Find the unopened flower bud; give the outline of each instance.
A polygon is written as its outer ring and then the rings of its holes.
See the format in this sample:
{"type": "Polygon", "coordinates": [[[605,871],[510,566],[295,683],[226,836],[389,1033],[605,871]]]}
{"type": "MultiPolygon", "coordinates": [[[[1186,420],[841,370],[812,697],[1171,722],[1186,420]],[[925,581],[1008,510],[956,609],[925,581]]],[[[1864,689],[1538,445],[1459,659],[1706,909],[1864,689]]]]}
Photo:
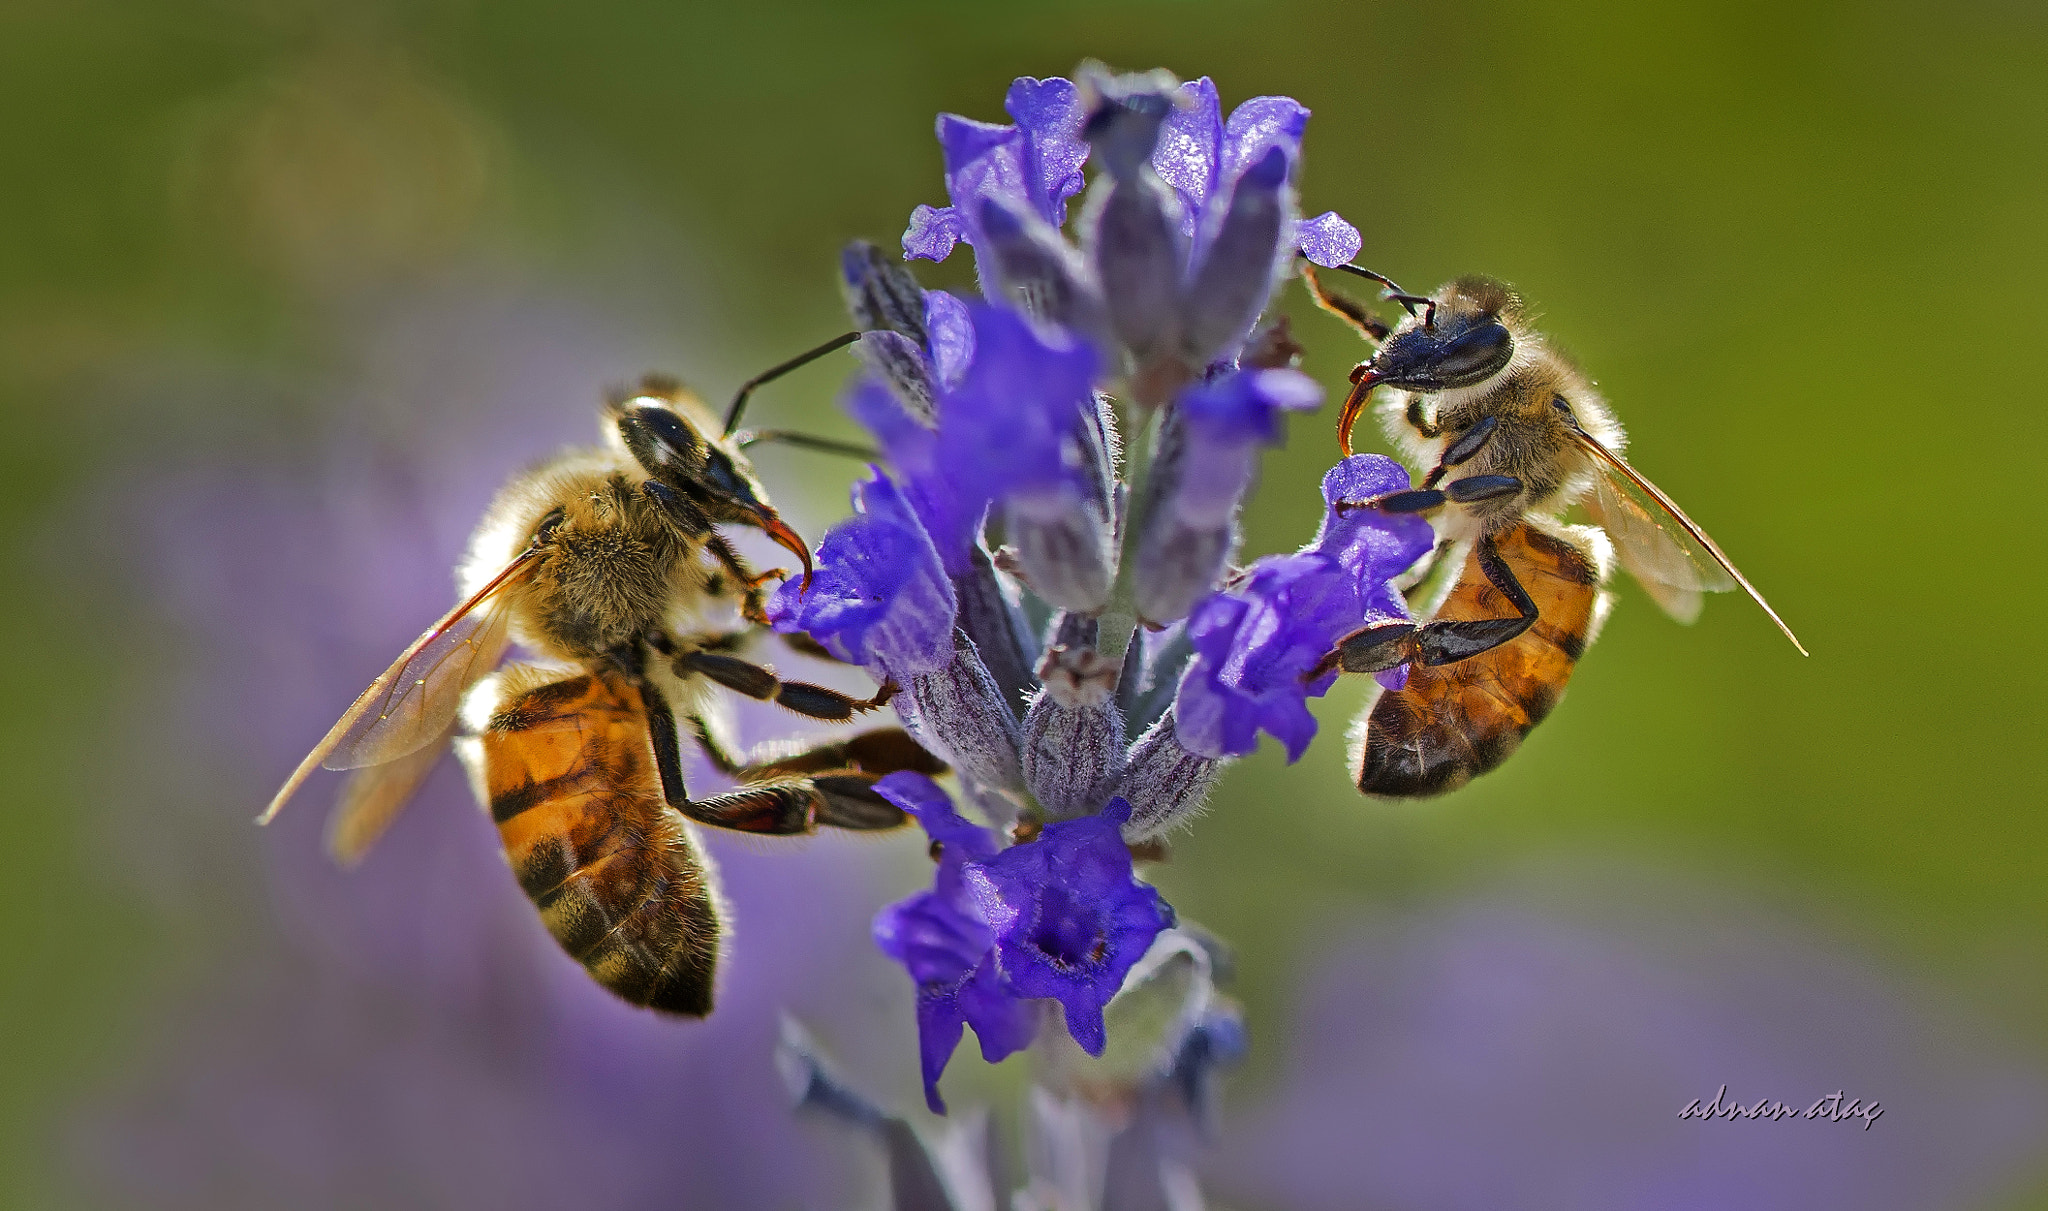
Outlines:
{"type": "Polygon", "coordinates": [[[1170,710],[1132,746],[1118,793],[1132,804],[1131,818],[1124,827],[1124,840],[1134,843],[1154,837],[1198,815],[1226,760],[1201,756],[1183,748],[1176,735],[1174,714],[1170,710]]]}
{"type": "Polygon", "coordinates": [[[899,697],[898,708],[915,737],[928,748],[947,754],[960,773],[985,785],[1008,790],[1024,789],[1019,756],[1020,735],[1018,722],[971,640],[956,630],[954,659],[940,668],[912,676],[899,697]]]}
{"type": "Polygon", "coordinates": [[[1023,767],[1027,787],[1053,819],[1089,813],[1108,800],[1122,771],[1125,745],[1124,722],[1114,703],[1119,665],[1090,646],[1054,644],[1036,670],[1044,688],[1032,704],[1024,722],[1023,767]]]}
{"type": "Polygon", "coordinates": [[[1183,350],[1190,364],[1202,365],[1226,353],[1243,338],[1264,307],[1292,252],[1295,224],[1295,200],[1288,180],[1289,159],[1283,147],[1271,147],[1238,178],[1219,227],[1198,254],[1201,258],[1185,298],[1182,325],[1183,350]]]}

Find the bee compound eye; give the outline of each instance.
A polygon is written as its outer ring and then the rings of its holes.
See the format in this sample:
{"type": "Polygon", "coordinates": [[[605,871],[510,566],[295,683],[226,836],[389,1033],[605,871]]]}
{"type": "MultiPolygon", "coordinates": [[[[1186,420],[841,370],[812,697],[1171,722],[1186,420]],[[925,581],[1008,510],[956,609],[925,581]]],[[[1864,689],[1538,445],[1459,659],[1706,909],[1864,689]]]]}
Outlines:
{"type": "Polygon", "coordinates": [[[1466,386],[1488,378],[1506,365],[1513,355],[1513,338],[1505,326],[1496,321],[1488,321],[1453,338],[1442,346],[1432,368],[1435,377],[1445,386],[1466,386]]]}
{"type": "Polygon", "coordinates": [[[564,508],[556,507],[545,514],[536,526],[531,541],[536,545],[544,544],[550,541],[567,516],[564,508]]]}
{"type": "Polygon", "coordinates": [[[622,437],[633,455],[650,473],[696,464],[702,460],[703,443],[691,427],[669,407],[653,399],[642,398],[631,402],[621,412],[618,423],[622,437]]]}

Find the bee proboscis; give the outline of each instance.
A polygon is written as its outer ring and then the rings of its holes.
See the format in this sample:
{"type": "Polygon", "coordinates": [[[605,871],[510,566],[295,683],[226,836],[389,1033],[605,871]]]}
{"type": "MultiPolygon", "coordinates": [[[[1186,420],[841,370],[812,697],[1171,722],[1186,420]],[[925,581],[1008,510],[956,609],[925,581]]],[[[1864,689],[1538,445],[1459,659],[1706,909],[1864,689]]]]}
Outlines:
{"type": "Polygon", "coordinates": [[[1604,586],[1614,557],[1675,620],[1695,620],[1703,592],[1743,588],[1804,655],[1796,636],[1700,526],[1622,457],[1626,434],[1588,378],[1528,323],[1519,295],[1483,276],[1456,279],[1431,296],[1409,295],[1384,276],[1353,266],[1338,267],[1378,282],[1408,315],[1390,327],[1353,300],[1326,291],[1309,265],[1302,274],[1316,300],[1379,346],[1374,356],[1356,366],[1339,424],[1339,445],[1348,457],[1352,427],[1376,388],[1388,388],[1377,409],[1389,436],[1426,473],[1416,489],[1347,505],[1403,513],[1443,512],[1438,556],[1460,558],[1459,570],[1423,623],[1388,621],[1366,626],[1342,640],[1317,671],[1379,672],[1408,666],[1405,687],[1380,693],[1353,731],[1353,771],[1362,793],[1413,798],[1444,793],[1499,765],[1561,698],[1577,658],[1596,635],[1611,603],[1604,586]],[[1582,503],[1594,525],[1565,525],[1556,515],[1582,503]]]}
{"type": "Polygon", "coordinates": [[[863,700],[822,686],[787,681],[736,653],[764,624],[764,586],[783,571],[755,572],[716,527],[730,523],[758,528],[797,557],[809,582],[810,551],[771,507],[743,452],[750,439],[736,427],[752,388],[853,340],[848,335],[777,367],[743,386],[721,425],[697,399],[670,380],[653,378],[607,402],[604,447],[571,450],[509,481],[487,510],[458,573],[464,598],[369,686],[287,780],[259,820],[268,822],[318,766],[353,770],[329,822],[329,848],[345,865],[360,858],[400,810],[452,740],[499,831],[515,875],[555,939],[603,985],[631,1003],[697,1017],[711,1010],[723,925],[714,876],[684,821],[768,835],[808,834],[821,825],[864,831],[899,827],[907,817],[871,789],[877,776],[900,769],[944,769],[896,727],[750,757],[727,745],[710,690],[718,685],[820,720],[844,721],[887,702],[892,685],[863,700]],[[739,789],[694,800],[683,783],[678,718],[739,789]],[[492,671],[515,641],[542,659],[492,671]],[[717,626],[720,609],[739,618],[717,626]]]}

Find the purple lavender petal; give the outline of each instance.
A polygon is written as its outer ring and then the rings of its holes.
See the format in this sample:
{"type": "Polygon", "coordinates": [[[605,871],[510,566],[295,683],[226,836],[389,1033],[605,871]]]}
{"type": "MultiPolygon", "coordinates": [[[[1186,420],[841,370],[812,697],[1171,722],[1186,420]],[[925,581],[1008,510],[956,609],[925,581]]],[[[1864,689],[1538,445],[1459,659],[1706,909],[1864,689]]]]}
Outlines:
{"type": "Polygon", "coordinates": [[[944,666],[953,656],[953,625],[958,603],[936,549],[904,496],[886,474],[873,467],[873,478],[854,485],[855,515],[830,529],[817,549],[815,578],[807,591],[794,578],[780,586],[769,602],[768,615],[777,630],[807,632],[843,661],[883,670],[901,680],[944,666]]]}
{"type": "Polygon", "coordinates": [[[1192,752],[1213,757],[1249,754],[1261,729],[1285,744],[1291,760],[1298,760],[1317,730],[1305,698],[1325,694],[1336,677],[1333,672],[1306,683],[1302,679],[1342,637],[1373,618],[1407,618],[1404,601],[1389,583],[1433,545],[1433,531],[1417,518],[1355,508],[1340,516],[1335,504],[1406,489],[1409,476],[1399,465],[1378,455],[1355,455],[1324,476],[1326,516],[1316,543],[1295,554],[1260,558],[1240,583],[1199,603],[1191,614],[1187,632],[1196,654],[1183,675],[1174,710],[1182,743],[1192,752]]]}
{"type": "Polygon", "coordinates": [[[1094,407],[1092,384],[1098,361],[1091,347],[1043,333],[1014,311],[984,304],[967,304],[974,331],[974,357],[957,387],[942,400],[940,419],[940,458],[965,484],[972,483],[991,496],[1071,485],[1084,486],[1082,471],[1067,458],[1077,427],[1094,407]]]}
{"type": "Polygon", "coordinates": [[[1182,742],[1190,751],[1214,757],[1248,754],[1255,747],[1257,731],[1266,730],[1287,745],[1290,761],[1299,759],[1316,730],[1305,704],[1306,697],[1326,692],[1334,674],[1305,685],[1301,678],[1359,619],[1350,613],[1343,570],[1333,559],[1311,552],[1260,559],[1244,582],[1199,604],[1189,619],[1188,635],[1196,651],[1176,697],[1175,713],[1182,742]]]}
{"type": "Polygon", "coordinates": [[[929,351],[940,386],[948,390],[955,388],[973,358],[975,346],[971,318],[963,301],[948,292],[934,290],[925,293],[925,321],[930,347],[929,351]]]}
{"type": "Polygon", "coordinates": [[[1218,182],[1224,129],[1217,89],[1207,76],[1180,86],[1185,105],[1176,108],[1165,120],[1152,159],[1155,171],[1179,194],[1183,204],[1180,218],[1182,235],[1192,240],[1200,212],[1218,182]]]}
{"type": "Polygon", "coordinates": [[[1174,405],[1184,413],[1192,429],[1210,441],[1225,442],[1254,442],[1277,443],[1283,435],[1279,422],[1280,412],[1313,410],[1320,405],[1324,393],[1319,384],[1301,372],[1286,368],[1234,372],[1184,390],[1174,405]]]}
{"type": "Polygon", "coordinates": [[[1000,849],[1000,842],[991,831],[962,817],[944,790],[928,776],[910,771],[899,771],[877,781],[874,788],[878,794],[916,819],[930,838],[945,847],[942,857],[942,871],[965,861],[993,857],[1000,849]]]}
{"type": "Polygon", "coordinates": [[[906,258],[945,260],[957,242],[965,240],[982,255],[985,242],[980,224],[980,204],[985,200],[997,200],[1013,211],[1034,213],[1056,229],[1064,222],[1066,200],[1081,190],[1088,146],[1079,136],[1081,115],[1077,92],[1071,82],[1057,78],[1041,81],[1026,77],[1014,81],[1004,104],[1019,125],[996,125],[949,114],[939,116],[935,130],[943,151],[950,206],[939,208],[922,205],[915,209],[902,241],[906,258]]]}
{"type": "Polygon", "coordinates": [[[968,236],[965,220],[954,206],[936,207],[920,203],[914,210],[900,241],[905,259],[920,258],[942,262],[949,256],[954,246],[968,236]]]}
{"type": "Polygon", "coordinates": [[[1315,264],[1328,268],[1352,262],[1359,252],[1363,243],[1358,229],[1332,210],[1313,218],[1301,220],[1297,228],[1297,243],[1304,255],[1315,264]]]}
{"type": "Polygon", "coordinates": [[[1005,198],[1018,207],[1031,205],[1025,165],[1024,134],[1015,127],[981,122],[950,114],[940,114],[935,128],[943,152],[946,179],[952,205],[944,208],[916,207],[903,239],[906,257],[944,260],[958,240],[978,247],[982,241],[976,215],[978,202],[987,197],[1005,198]]]}
{"type": "Polygon", "coordinates": [[[1301,143],[1309,111],[1291,98],[1280,96],[1250,98],[1238,106],[1229,117],[1222,136],[1220,160],[1222,180],[1233,180],[1263,159],[1271,148],[1280,147],[1284,152],[1289,169],[1299,160],[1301,143]]]}
{"type": "Polygon", "coordinates": [[[946,1113],[936,1087],[965,1026],[973,1025],[985,1059],[994,1063],[1029,1044],[1036,1027],[1032,1012],[1000,979],[993,955],[993,936],[962,876],[972,861],[995,857],[1000,843],[993,833],[962,818],[944,791],[922,773],[898,772],[878,781],[876,791],[914,817],[940,849],[933,888],[882,909],[871,929],[877,947],[902,965],[918,985],[917,1019],[922,1070],[928,1104],[935,1113],[946,1113]]]}
{"type": "Polygon", "coordinates": [[[1005,108],[1024,135],[1024,160],[1030,198],[1039,215],[1056,229],[1065,223],[1066,200],[1080,192],[1086,182],[1082,170],[1091,150],[1080,134],[1083,116],[1078,90],[1071,81],[1061,78],[1038,79],[1022,76],[1014,81],[1005,99],[1005,108]]]}
{"type": "Polygon", "coordinates": [[[1160,931],[1173,924],[1173,911],[1155,889],[1136,880],[1120,828],[1130,815],[1130,804],[1114,798],[1100,814],[1048,824],[1038,838],[963,869],[967,885],[996,939],[997,961],[1010,988],[1019,995],[1055,998],[1062,1003],[1070,1035],[1088,1053],[1100,1055],[1106,1043],[1101,1011],[1160,931]]]}

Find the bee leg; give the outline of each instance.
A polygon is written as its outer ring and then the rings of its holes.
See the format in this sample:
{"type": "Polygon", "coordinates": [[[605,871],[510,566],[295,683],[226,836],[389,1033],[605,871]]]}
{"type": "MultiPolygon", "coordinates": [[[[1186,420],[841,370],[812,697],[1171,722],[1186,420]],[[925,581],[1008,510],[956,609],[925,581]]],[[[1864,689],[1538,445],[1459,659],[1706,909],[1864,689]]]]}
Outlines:
{"type": "Polygon", "coordinates": [[[948,766],[922,748],[902,728],[888,727],[868,730],[851,736],[809,745],[798,742],[770,742],[744,755],[735,752],[719,735],[708,717],[698,715],[690,717],[691,728],[711,763],[725,775],[741,782],[769,782],[825,772],[856,772],[879,776],[908,769],[934,776],[948,772],[948,766]]]}
{"type": "Polygon", "coordinates": [[[859,831],[886,830],[906,824],[908,815],[872,790],[872,774],[841,773],[748,787],[702,799],[673,804],[684,816],[707,825],[765,835],[800,835],[812,833],[820,825],[859,831]]]}
{"type": "Polygon", "coordinates": [[[1479,565],[1489,581],[1516,609],[1516,617],[1433,622],[1419,626],[1398,620],[1372,624],[1346,637],[1306,676],[1310,681],[1336,668],[1349,672],[1380,672],[1409,662],[1436,667],[1468,659],[1514,640],[1536,622],[1540,611],[1499,553],[1491,536],[1481,538],[1475,547],[1479,565]]]}
{"type": "Polygon", "coordinates": [[[1447,446],[1437,464],[1427,475],[1420,486],[1425,489],[1434,488],[1445,473],[1451,468],[1461,465],[1476,456],[1484,447],[1496,431],[1499,423],[1497,417],[1489,415],[1476,422],[1447,446]]]}
{"type": "Polygon", "coordinates": [[[840,691],[807,683],[782,681],[768,669],[736,657],[711,652],[693,651],[676,657],[674,664],[679,677],[698,673],[732,690],[758,700],[774,702],[806,717],[829,721],[846,721],[858,713],[876,709],[890,701],[900,687],[886,681],[870,699],[856,699],[840,691]]]}
{"type": "Polygon", "coordinates": [[[609,658],[639,689],[646,710],[651,743],[664,798],[672,807],[687,802],[687,788],[683,777],[676,722],[672,711],[662,693],[645,675],[644,656],[636,644],[610,653],[609,658]]]}
{"type": "Polygon", "coordinates": [[[778,636],[785,645],[797,653],[836,663],[848,663],[805,632],[778,632],[778,636]]]}
{"type": "Polygon", "coordinates": [[[714,531],[709,531],[704,545],[725,569],[740,585],[742,590],[741,613],[748,621],[761,625],[767,624],[764,588],[769,581],[788,577],[787,569],[777,568],[760,573],[754,572],[724,536],[714,531]]]}
{"type": "Polygon", "coordinates": [[[1368,339],[1376,343],[1384,341],[1391,332],[1390,327],[1367,311],[1364,305],[1347,297],[1329,292],[1317,277],[1314,264],[1303,257],[1300,261],[1300,273],[1317,306],[1342,320],[1368,339]]]}
{"type": "Polygon", "coordinates": [[[1448,503],[1469,504],[1511,496],[1523,490],[1522,481],[1513,476],[1485,475],[1464,477],[1441,488],[1426,488],[1393,493],[1364,501],[1338,501],[1336,507],[1340,512],[1362,507],[1373,507],[1383,512],[1400,514],[1429,512],[1448,503]]]}

